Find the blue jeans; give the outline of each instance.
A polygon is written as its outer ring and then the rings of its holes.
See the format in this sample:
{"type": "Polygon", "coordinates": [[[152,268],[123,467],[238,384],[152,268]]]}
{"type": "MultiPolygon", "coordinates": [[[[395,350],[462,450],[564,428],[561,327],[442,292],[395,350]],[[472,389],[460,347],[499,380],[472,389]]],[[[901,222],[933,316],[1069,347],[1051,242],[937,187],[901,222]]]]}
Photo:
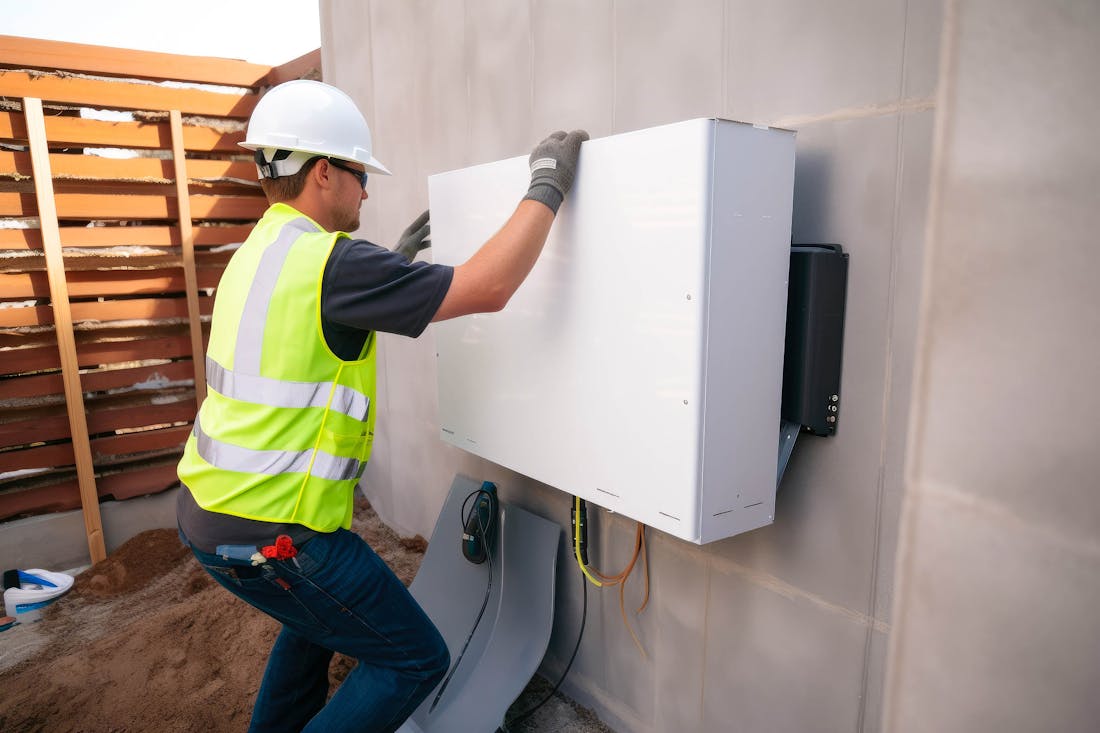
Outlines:
{"type": "Polygon", "coordinates": [[[284,624],[270,655],[252,715],[249,733],[266,733],[286,731],[388,733],[397,729],[444,677],[450,662],[446,644],[429,618],[393,572],[358,535],[343,529],[310,538],[290,560],[269,560],[261,565],[199,551],[181,536],[201,564],[217,582],[238,597],[284,624]],[[359,661],[327,704],[329,662],[336,650],[359,661]]]}

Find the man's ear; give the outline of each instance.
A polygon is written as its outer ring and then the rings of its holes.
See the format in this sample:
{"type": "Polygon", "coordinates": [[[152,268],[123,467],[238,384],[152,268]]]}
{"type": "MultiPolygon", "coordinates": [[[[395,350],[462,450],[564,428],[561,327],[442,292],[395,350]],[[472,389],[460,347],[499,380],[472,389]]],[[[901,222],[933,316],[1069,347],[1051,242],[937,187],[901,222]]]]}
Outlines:
{"type": "Polygon", "coordinates": [[[310,172],[310,175],[318,186],[323,189],[327,189],[332,188],[333,184],[331,179],[332,173],[332,167],[328,160],[321,158],[314,165],[310,172]]]}

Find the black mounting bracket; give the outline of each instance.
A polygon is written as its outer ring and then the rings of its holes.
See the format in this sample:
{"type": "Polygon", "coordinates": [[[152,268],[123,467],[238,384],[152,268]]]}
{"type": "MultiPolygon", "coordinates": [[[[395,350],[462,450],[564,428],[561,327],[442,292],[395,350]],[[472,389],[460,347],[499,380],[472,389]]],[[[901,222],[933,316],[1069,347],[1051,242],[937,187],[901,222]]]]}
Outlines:
{"type": "Polygon", "coordinates": [[[799,430],[821,436],[835,436],[839,420],[841,399],[840,386],[849,255],[837,244],[792,244],[789,277],[779,449],[778,481],[782,476],[799,430]]]}

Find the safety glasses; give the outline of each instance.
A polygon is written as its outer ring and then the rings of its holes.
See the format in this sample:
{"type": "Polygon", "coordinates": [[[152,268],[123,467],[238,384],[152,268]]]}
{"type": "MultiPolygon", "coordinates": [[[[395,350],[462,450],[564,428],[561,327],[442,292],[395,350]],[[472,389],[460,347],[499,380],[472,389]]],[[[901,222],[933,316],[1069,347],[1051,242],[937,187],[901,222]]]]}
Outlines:
{"type": "Polygon", "coordinates": [[[365,189],[368,179],[368,173],[365,171],[360,171],[352,167],[343,161],[329,157],[326,159],[332,166],[351,173],[359,179],[362,188],[365,189]]]}

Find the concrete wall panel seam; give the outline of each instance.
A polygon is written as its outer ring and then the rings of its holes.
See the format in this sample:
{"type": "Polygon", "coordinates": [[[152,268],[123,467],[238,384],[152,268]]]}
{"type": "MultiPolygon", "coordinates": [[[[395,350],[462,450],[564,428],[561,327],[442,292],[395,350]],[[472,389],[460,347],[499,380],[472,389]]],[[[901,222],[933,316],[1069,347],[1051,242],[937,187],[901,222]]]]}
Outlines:
{"type": "Polygon", "coordinates": [[[536,75],[536,55],[535,51],[536,39],[534,24],[534,16],[536,0],[528,0],[528,27],[529,59],[529,86],[528,103],[531,115],[531,128],[528,135],[530,137],[539,136],[539,140],[544,133],[535,130],[534,116],[536,109],[537,82],[536,75]]]}
{"type": "Polygon", "coordinates": [[[934,126],[928,209],[920,295],[911,405],[907,434],[903,485],[904,491],[895,562],[895,583],[894,616],[891,623],[896,632],[890,635],[883,692],[882,730],[894,730],[902,713],[896,708],[904,682],[899,671],[906,649],[902,638],[906,627],[908,584],[913,576],[915,557],[912,551],[917,533],[916,527],[920,494],[916,481],[918,457],[921,448],[925,401],[928,394],[928,345],[932,337],[929,331],[932,288],[931,268],[935,259],[939,212],[945,175],[944,162],[950,141],[949,114],[954,108],[952,98],[955,88],[958,35],[958,0],[945,0],[940,45],[939,72],[935,101],[936,115],[934,126]]]}
{"type": "MultiPolygon", "coordinates": [[[[707,667],[707,658],[709,647],[708,640],[710,624],[711,590],[711,585],[713,576],[711,563],[709,557],[705,562],[705,575],[704,620],[702,632],[703,636],[703,653],[702,664],[704,671],[707,667]]],[[[705,710],[706,682],[708,677],[703,673],[700,687],[698,704],[701,717],[705,710]]]]}
{"type": "MultiPolygon", "coordinates": [[[[372,126],[377,130],[378,125],[377,104],[376,100],[378,85],[376,74],[376,45],[373,38],[373,15],[376,9],[372,0],[367,0],[365,16],[366,29],[364,34],[370,56],[370,88],[369,109],[363,110],[372,126]]],[[[384,465],[389,468],[385,472],[386,486],[373,486],[374,493],[384,492],[392,497],[393,489],[393,443],[389,439],[382,443],[384,465]]],[[[380,408],[386,412],[391,401],[388,379],[382,378],[378,384],[381,400],[380,408]]],[[[379,360],[381,368],[388,371],[389,367],[388,350],[379,348],[379,360]]]]}
{"type": "Polygon", "coordinates": [[[897,98],[900,100],[904,98],[905,94],[907,73],[906,60],[908,48],[909,36],[909,26],[908,22],[909,0],[905,0],[903,5],[902,20],[903,27],[902,32],[902,39],[900,53],[898,92],[897,98]]]}
{"type": "Polygon", "coordinates": [[[616,20],[618,15],[618,0],[612,0],[611,45],[612,45],[611,66],[611,97],[612,102],[611,109],[611,132],[614,133],[620,132],[617,125],[617,121],[618,77],[618,56],[619,52],[618,33],[618,24],[616,20]]]}
{"type": "Polygon", "coordinates": [[[838,109],[827,113],[814,115],[790,115],[777,118],[765,123],[771,126],[798,130],[802,126],[816,123],[846,121],[912,113],[935,109],[937,100],[932,97],[914,97],[888,103],[838,109]]]}
{"type": "Polygon", "coordinates": [[[790,600],[801,600],[831,614],[843,617],[859,625],[866,626],[871,630],[889,633],[891,628],[890,624],[863,613],[845,607],[832,602],[816,594],[808,592],[777,577],[718,556],[711,556],[708,566],[725,573],[736,574],[756,586],[790,600]]]}
{"type": "Polygon", "coordinates": [[[473,51],[469,42],[470,9],[469,4],[462,0],[463,24],[462,33],[463,31],[465,95],[466,117],[467,121],[465,147],[466,155],[464,159],[464,164],[469,165],[475,162],[470,157],[470,152],[473,148],[473,127],[472,116],[473,112],[472,97],[472,76],[471,72],[473,51]]]}
{"type": "Polygon", "coordinates": [[[725,0],[722,8],[723,12],[722,23],[722,55],[720,111],[724,116],[729,108],[729,86],[728,71],[731,65],[730,56],[730,48],[729,17],[730,13],[729,4],[730,0],[725,0]]]}
{"type": "MultiPolygon", "coordinates": [[[[899,256],[901,194],[904,172],[904,157],[903,153],[905,114],[897,115],[896,166],[894,205],[892,215],[890,282],[888,289],[887,320],[890,325],[886,333],[886,353],[881,420],[881,435],[875,513],[873,530],[875,538],[873,549],[869,588],[868,615],[873,618],[877,617],[876,609],[882,536],[882,519],[889,434],[889,418],[891,410],[895,408],[890,399],[893,374],[892,361],[897,284],[899,256]]],[[[863,672],[861,683],[861,695],[865,700],[869,681],[873,632],[869,626],[866,636],[863,672]]],[[[859,706],[857,731],[865,731],[866,706],[859,706]]],[[[899,84],[904,84],[905,66],[903,62],[899,84]]],[[[905,36],[903,32],[903,59],[905,36]]]]}
{"type": "Polygon", "coordinates": [[[1088,538],[1082,539],[1067,534],[1058,526],[1042,523],[1030,517],[1026,517],[1014,512],[1009,505],[977,495],[963,492],[955,488],[932,480],[924,479],[917,483],[918,490],[924,496],[949,502],[957,507],[960,511],[983,515],[995,519],[1013,530],[1030,536],[1040,542],[1068,553],[1087,559],[1100,561],[1100,541],[1088,538]]]}
{"type": "MultiPolygon", "coordinates": [[[[703,558],[709,575],[712,569],[725,573],[736,574],[754,585],[789,599],[801,598],[818,607],[849,619],[874,631],[889,633],[893,626],[887,621],[840,605],[786,582],[775,576],[736,562],[705,548],[701,548],[673,538],[666,537],[660,533],[648,533],[647,538],[651,552],[673,552],[692,559],[703,558]]],[[[600,525],[607,525],[604,531],[609,532],[614,528],[620,531],[632,530],[634,522],[620,515],[601,512],[599,519],[600,525]]]]}

